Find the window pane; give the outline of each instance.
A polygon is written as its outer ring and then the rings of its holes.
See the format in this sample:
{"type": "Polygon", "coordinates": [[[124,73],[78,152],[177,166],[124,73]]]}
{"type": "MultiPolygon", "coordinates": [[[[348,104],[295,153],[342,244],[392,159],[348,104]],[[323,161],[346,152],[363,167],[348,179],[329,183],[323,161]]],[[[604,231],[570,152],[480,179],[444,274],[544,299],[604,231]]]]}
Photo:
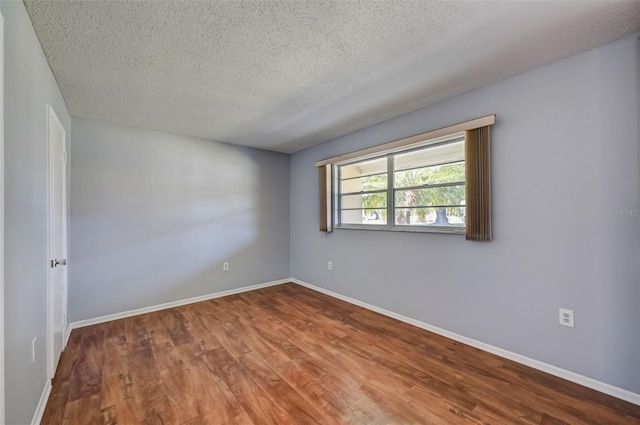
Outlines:
{"type": "Polygon", "coordinates": [[[446,141],[412,150],[338,166],[339,218],[342,225],[378,226],[391,229],[388,225],[401,226],[465,227],[465,149],[464,134],[458,132],[446,141]],[[389,182],[392,177],[394,182],[392,189],[389,182]],[[393,190],[393,194],[388,194],[389,189],[393,190]]]}
{"type": "Polygon", "coordinates": [[[386,209],[363,209],[359,210],[345,210],[341,211],[341,224],[356,224],[379,225],[386,225],[387,222],[386,217],[386,209]]]}
{"type": "Polygon", "coordinates": [[[363,214],[363,210],[347,210],[345,211],[341,211],[341,218],[340,220],[341,224],[362,224],[364,218],[363,214]]]}
{"type": "Polygon", "coordinates": [[[387,201],[387,196],[386,192],[382,192],[378,193],[367,193],[341,196],[341,209],[366,208],[373,209],[386,207],[387,201]]]}
{"type": "Polygon", "coordinates": [[[342,166],[340,168],[341,173],[340,178],[343,180],[351,178],[362,177],[368,175],[387,173],[387,159],[384,157],[375,159],[342,166]]]}
{"type": "Polygon", "coordinates": [[[395,211],[395,224],[398,225],[437,226],[465,227],[465,207],[448,207],[446,208],[397,208],[395,211]]]}
{"type": "Polygon", "coordinates": [[[451,164],[439,165],[414,169],[403,171],[396,171],[394,175],[394,186],[397,188],[448,183],[461,182],[465,181],[465,162],[458,162],[451,164]]]}
{"type": "Polygon", "coordinates": [[[450,143],[446,143],[441,145],[432,146],[417,150],[395,155],[394,158],[395,170],[397,171],[430,166],[451,162],[464,161],[465,157],[464,138],[462,140],[450,143]]]}
{"type": "Polygon", "coordinates": [[[453,186],[448,186],[431,188],[399,190],[395,190],[395,207],[411,207],[434,206],[461,205],[465,204],[465,185],[455,185],[453,186]]]}
{"type": "Polygon", "coordinates": [[[350,193],[377,190],[387,190],[387,173],[383,174],[379,174],[356,178],[349,179],[341,181],[341,187],[340,189],[341,193],[350,193]]]}

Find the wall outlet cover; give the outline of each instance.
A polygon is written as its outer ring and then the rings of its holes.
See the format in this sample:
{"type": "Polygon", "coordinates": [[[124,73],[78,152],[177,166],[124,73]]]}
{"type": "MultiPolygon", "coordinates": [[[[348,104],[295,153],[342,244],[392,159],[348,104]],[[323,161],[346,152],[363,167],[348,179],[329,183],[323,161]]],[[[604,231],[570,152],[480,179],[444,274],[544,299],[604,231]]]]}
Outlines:
{"type": "Polygon", "coordinates": [[[559,310],[559,324],[568,327],[574,328],[575,326],[574,316],[574,312],[575,311],[567,309],[561,308],[559,310]]]}

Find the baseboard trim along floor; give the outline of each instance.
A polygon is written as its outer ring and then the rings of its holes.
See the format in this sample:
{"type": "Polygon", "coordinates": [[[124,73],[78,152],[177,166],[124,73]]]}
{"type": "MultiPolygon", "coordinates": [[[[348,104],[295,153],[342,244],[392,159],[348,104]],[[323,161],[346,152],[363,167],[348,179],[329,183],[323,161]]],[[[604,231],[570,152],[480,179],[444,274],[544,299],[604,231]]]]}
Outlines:
{"type": "Polygon", "coordinates": [[[35,412],[30,425],[39,425],[41,421],[49,398],[52,388],[51,380],[47,379],[42,393],[35,412]]]}

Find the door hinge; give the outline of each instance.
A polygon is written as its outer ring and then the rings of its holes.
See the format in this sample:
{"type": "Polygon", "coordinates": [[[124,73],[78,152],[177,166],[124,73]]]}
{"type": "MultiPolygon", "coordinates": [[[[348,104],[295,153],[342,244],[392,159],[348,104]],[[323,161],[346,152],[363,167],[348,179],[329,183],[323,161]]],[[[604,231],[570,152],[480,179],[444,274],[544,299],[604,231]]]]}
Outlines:
{"type": "Polygon", "coordinates": [[[61,152],[61,159],[63,163],[67,163],[67,153],[65,152],[61,152]]]}

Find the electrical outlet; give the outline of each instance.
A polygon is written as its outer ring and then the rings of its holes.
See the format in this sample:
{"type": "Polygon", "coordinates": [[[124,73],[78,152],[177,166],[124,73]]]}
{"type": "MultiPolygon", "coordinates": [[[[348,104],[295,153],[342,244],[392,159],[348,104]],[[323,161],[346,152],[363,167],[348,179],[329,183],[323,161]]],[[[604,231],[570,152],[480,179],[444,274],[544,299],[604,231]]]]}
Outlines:
{"type": "Polygon", "coordinates": [[[36,349],[37,337],[34,337],[32,341],[32,354],[31,358],[33,364],[34,363],[36,362],[36,349]]]}
{"type": "Polygon", "coordinates": [[[327,265],[328,270],[331,270],[329,271],[333,270],[333,264],[330,260],[327,265]]]}
{"type": "Polygon", "coordinates": [[[223,265],[223,271],[229,271],[229,262],[224,262],[223,265]]]}
{"type": "Polygon", "coordinates": [[[560,308],[559,311],[559,324],[565,326],[573,328],[575,327],[574,315],[574,311],[568,309],[560,308]]]}

